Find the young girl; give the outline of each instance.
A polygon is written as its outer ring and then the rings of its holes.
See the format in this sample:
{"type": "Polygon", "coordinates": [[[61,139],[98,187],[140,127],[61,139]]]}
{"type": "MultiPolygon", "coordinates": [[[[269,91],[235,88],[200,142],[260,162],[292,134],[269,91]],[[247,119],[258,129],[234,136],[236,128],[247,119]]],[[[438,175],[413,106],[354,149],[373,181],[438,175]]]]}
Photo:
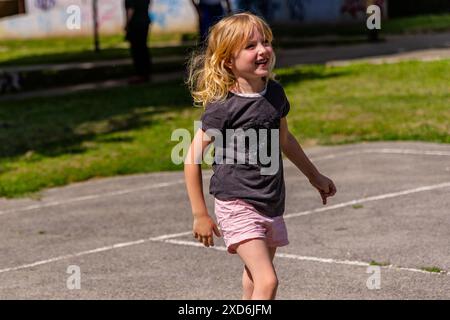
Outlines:
{"type": "Polygon", "coordinates": [[[285,188],[283,176],[283,164],[281,156],[276,158],[276,173],[262,174],[263,162],[238,164],[229,162],[231,152],[234,157],[234,139],[217,139],[217,135],[209,132],[223,133],[231,129],[258,130],[258,144],[244,148],[245,159],[249,158],[253,147],[259,156],[264,146],[270,145],[272,163],[275,155],[283,153],[297,166],[319,192],[325,206],[327,198],[336,194],[336,189],[332,180],[321,174],[309,160],[293,135],[289,132],[286,119],[290,105],[280,84],[274,81],[273,68],[276,60],[271,43],[273,37],[270,28],[260,17],[247,13],[240,13],[222,19],[210,31],[206,52],[193,57],[190,64],[189,84],[194,101],[203,105],[206,109],[201,118],[201,127],[196,133],[185,159],[185,180],[194,218],[193,227],[193,236],[207,247],[214,245],[213,233],[220,237],[219,229],[208,213],[203,195],[201,164],[206,147],[214,140],[215,156],[209,192],[215,196],[215,214],[229,253],[238,254],[245,264],[242,278],[243,290],[243,299],[274,299],[279,282],[272,262],[277,248],[288,244],[287,230],[283,219],[285,204],[285,188]],[[264,138],[261,129],[278,133],[273,141],[264,138]],[[218,157],[218,150],[226,151],[226,162],[221,151],[218,157]],[[274,153],[273,145],[279,148],[274,153]]]}

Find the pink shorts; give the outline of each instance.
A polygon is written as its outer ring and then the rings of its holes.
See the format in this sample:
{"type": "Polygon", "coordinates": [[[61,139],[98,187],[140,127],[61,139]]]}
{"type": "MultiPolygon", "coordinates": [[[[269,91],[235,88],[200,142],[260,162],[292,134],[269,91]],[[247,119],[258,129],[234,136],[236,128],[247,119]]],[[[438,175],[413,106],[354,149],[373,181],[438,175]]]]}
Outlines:
{"type": "Polygon", "coordinates": [[[225,201],[215,198],[215,214],[229,253],[236,254],[236,248],[243,242],[253,239],[260,238],[265,239],[268,247],[281,247],[289,244],[287,231],[283,216],[280,216],[272,218],[261,214],[250,204],[238,199],[237,200],[225,201]]]}

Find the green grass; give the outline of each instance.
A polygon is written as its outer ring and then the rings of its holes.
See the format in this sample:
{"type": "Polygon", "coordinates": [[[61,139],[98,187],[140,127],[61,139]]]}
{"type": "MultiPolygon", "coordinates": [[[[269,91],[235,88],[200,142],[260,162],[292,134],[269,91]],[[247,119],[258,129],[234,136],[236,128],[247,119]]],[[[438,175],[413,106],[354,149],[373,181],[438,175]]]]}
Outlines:
{"type": "Polygon", "coordinates": [[[345,67],[333,68],[322,66],[307,66],[287,69],[279,72],[280,76],[294,109],[289,118],[290,130],[309,145],[319,144],[323,145],[342,144],[366,141],[416,140],[449,143],[450,139],[450,91],[448,85],[450,78],[450,61],[431,62],[433,63],[413,62],[377,66],[366,64],[356,64],[345,67]]]}
{"type": "Polygon", "coordinates": [[[394,34],[412,33],[429,32],[433,32],[450,31],[450,14],[446,14],[436,15],[426,15],[411,17],[399,18],[386,21],[382,26],[382,31],[387,33],[394,34]]]}
{"type": "MultiPolygon", "coordinates": [[[[168,170],[182,170],[182,166],[171,163],[171,150],[178,143],[170,141],[172,131],[177,128],[186,128],[192,133],[194,120],[198,120],[203,110],[191,107],[191,98],[181,81],[163,84],[136,86],[47,98],[36,98],[20,101],[2,102],[0,106],[0,196],[9,197],[23,196],[47,188],[96,177],[168,170]]],[[[278,70],[279,78],[284,86],[291,103],[291,110],[288,117],[289,128],[303,146],[343,144],[364,141],[395,140],[417,140],[433,142],[450,143],[450,89],[450,60],[430,62],[404,62],[396,64],[380,65],[357,64],[343,67],[305,66],[278,70]]]]}
{"type": "MultiPolygon", "coordinates": [[[[0,66],[43,64],[50,63],[82,62],[130,58],[129,45],[124,39],[124,35],[113,35],[111,36],[100,36],[100,43],[101,50],[97,53],[93,51],[93,42],[92,37],[57,38],[39,39],[17,40],[2,40],[0,43],[0,66]]],[[[156,47],[152,47],[153,41],[176,41],[182,36],[178,34],[171,34],[173,35],[157,36],[151,37],[149,43],[151,49],[152,55],[157,56],[180,55],[185,55],[190,50],[190,46],[182,43],[178,46],[156,47]]]]}
{"type": "MultiPolygon", "coordinates": [[[[124,39],[124,34],[101,36],[100,41],[102,49],[100,53],[93,52],[93,42],[92,37],[82,37],[18,40],[1,40],[0,45],[0,66],[23,65],[53,63],[95,61],[109,59],[129,58],[128,44],[124,39]]],[[[317,45],[317,41],[311,38],[304,39],[304,37],[312,37],[326,35],[336,35],[341,37],[334,39],[318,42],[322,44],[333,45],[359,43],[366,41],[367,30],[364,22],[341,25],[304,25],[300,27],[277,25],[273,26],[276,41],[275,46],[284,48],[317,45]]],[[[381,35],[388,34],[450,31],[450,13],[440,15],[424,15],[420,16],[387,20],[382,22],[381,35]]],[[[194,41],[197,37],[195,33],[184,33],[158,34],[150,33],[150,46],[157,42],[161,43],[178,42],[180,46],[152,48],[152,54],[156,56],[179,55],[186,55],[191,48],[185,41],[194,41]]]]}
{"type": "MultiPolygon", "coordinates": [[[[60,71],[51,71],[47,70],[31,72],[26,72],[22,73],[22,90],[27,91],[52,88],[71,85],[82,84],[88,82],[98,82],[129,77],[135,73],[133,65],[115,65],[117,66],[96,67],[98,68],[84,70],[72,69],[60,71]]],[[[186,62],[180,59],[179,61],[161,62],[152,64],[152,73],[168,73],[177,71],[182,72],[185,68],[185,64],[186,62]]]]}
{"type": "MultiPolygon", "coordinates": [[[[423,33],[450,31],[450,13],[437,15],[423,15],[410,17],[390,19],[382,21],[380,35],[392,34],[423,33]]],[[[365,36],[367,32],[365,21],[358,23],[342,24],[306,25],[294,28],[290,25],[280,25],[273,28],[276,36],[281,37],[310,37],[326,35],[338,35],[344,37],[365,36]]]]}
{"type": "Polygon", "coordinates": [[[434,267],[423,267],[420,269],[428,272],[439,273],[443,272],[443,270],[438,267],[432,266],[434,267]]]}
{"type": "Polygon", "coordinates": [[[378,262],[374,260],[370,260],[372,261],[369,263],[371,266],[388,266],[391,264],[388,262],[378,262]]]}

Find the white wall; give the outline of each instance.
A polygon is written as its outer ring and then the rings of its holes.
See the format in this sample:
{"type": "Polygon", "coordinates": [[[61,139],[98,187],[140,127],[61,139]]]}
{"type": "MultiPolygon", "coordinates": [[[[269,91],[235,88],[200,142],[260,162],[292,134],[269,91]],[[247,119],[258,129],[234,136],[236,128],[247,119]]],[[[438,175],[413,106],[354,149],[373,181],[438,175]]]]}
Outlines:
{"type": "MultiPolygon", "coordinates": [[[[21,38],[55,36],[75,36],[83,34],[88,35],[92,34],[93,25],[92,12],[92,0],[26,0],[26,6],[27,14],[0,19],[0,38],[21,38]],[[66,25],[69,15],[66,9],[71,5],[79,6],[81,13],[81,22],[79,30],[70,30],[66,25]]],[[[308,23],[315,22],[334,22],[352,19],[349,14],[341,14],[341,7],[346,0],[272,0],[271,11],[273,21],[291,21],[308,23]]],[[[153,21],[152,33],[180,31],[191,32],[197,30],[197,16],[190,0],[153,0],[150,12],[153,21]]],[[[124,0],[98,0],[99,8],[99,25],[101,34],[110,34],[122,32],[124,23],[124,0]]],[[[231,0],[235,10],[238,0],[231,0]]]]}
{"type": "MultiPolygon", "coordinates": [[[[51,36],[74,36],[86,34],[87,35],[92,34],[93,26],[92,0],[26,0],[26,10],[27,14],[4,18],[0,19],[0,38],[33,38],[51,36]],[[75,5],[79,7],[81,12],[80,29],[69,29],[66,24],[70,16],[67,10],[71,5],[75,5]]],[[[154,21],[151,32],[195,31],[197,27],[196,13],[192,5],[190,0],[153,0],[150,15],[154,21]]],[[[124,0],[98,0],[98,13],[99,29],[102,34],[108,34],[119,33],[123,31],[124,21],[124,0]]]]}

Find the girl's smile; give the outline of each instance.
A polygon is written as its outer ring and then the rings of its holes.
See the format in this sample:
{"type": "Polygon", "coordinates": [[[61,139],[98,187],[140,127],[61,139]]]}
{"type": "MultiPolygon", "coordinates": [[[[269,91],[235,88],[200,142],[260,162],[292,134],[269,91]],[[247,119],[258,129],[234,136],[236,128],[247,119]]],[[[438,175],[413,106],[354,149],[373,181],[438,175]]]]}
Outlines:
{"type": "MultiPolygon", "coordinates": [[[[252,35],[242,50],[237,53],[235,60],[235,67],[234,69],[238,72],[245,72],[251,70],[250,66],[253,65],[255,70],[259,68],[262,69],[268,69],[270,60],[273,54],[273,50],[271,45],[269,41],[265,39],[258,29],[255,28],[252,33],[252,35]]],[[[268,70],[263,74],[254,74],[260,77],[267,76],[268,70]]]]}
{"type": "Polygon", "coordinates": [[[273,54],[273,50],[271,44],[261,33],[256,27],[254,29],[250,38],[245,44],[243,48],[235,54],[231,62],[231,69],[238,83],[237,84],[242,92],[260,92],[264,87],[264,82],[261,82],[262,78],[269,76],[273,54]]]}
{"type": "Polygon", "coordinates": [[[269,59],[265,58],[267,59],[261,59],[256,61],[255,64],[259,66],[266,67],[267,67],[267,65],[269,61],[269,59]]]}

